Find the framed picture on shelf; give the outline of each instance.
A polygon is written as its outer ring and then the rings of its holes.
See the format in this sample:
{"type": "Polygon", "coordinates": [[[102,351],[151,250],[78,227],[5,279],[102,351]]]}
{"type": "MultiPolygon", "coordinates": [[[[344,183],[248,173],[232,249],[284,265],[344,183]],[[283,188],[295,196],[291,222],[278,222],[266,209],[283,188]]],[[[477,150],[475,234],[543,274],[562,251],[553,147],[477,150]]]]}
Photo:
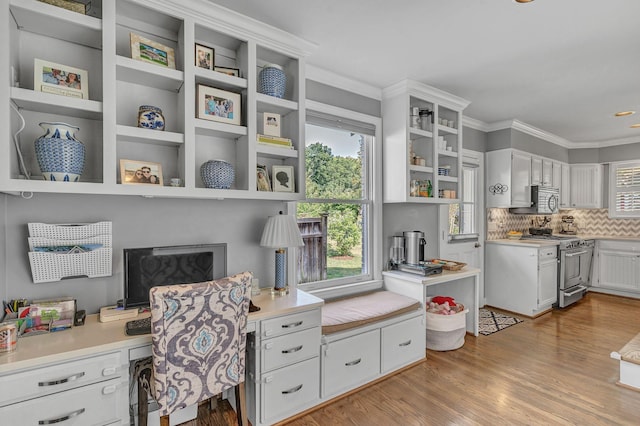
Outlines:
{"type": "Polygon", "coordinates": [[[226,74],[231,76],[240,77],[240,70],[236,68],[232,68],[226,67],[214,66],[214,71],[226,74]]]}
{"type": "Polygon", "coordinates": [[[174,49],[153,41],[134,33],[130,33],[131,53],[132,60],[133,59],[151,63],[172,69],[176,69],[175,62],[175,54],[174,49]]]}
{"type": "Polygon", "coordinates": [[[295,192],[294,171],[294,166],[278,165],[273,165],[272,168],[273,192],[295,192]]]}
{"type": "Polygon", "coordinates": [[[275,113],[263,112],[263,134],[270,136],[281,137],[281,118],[280,114],[275,113]]]}
{"type": "Polygon", "coordinates": [[[163,185],[162,169],[161,164],[147,161],[136,160],[120,159],[120,168],[121,184],[148,184],[163,185]]]}
{"type": "Polygon", "coordinates": [[[197,85],[197,92],[198,103],[197,118],[237,125],[240,125],[241,109],[241,96],[240,94],[219,89],[203,85],[197,85]]]}
{"type": "Polygon", "coordinates": [[[88,71],[35,58],[34,61],[34,91],[37,91],[84,99],[88,99],[88,71]]]}
{"type": "Polygon", "coordinates": [[[271,191],[271,185],[267,169],[265,165],[257,165],[257,187],[258,191],[271,191]]]}
{"type": "Polygon", "coordinates": [[[206,46],[195,43],[195,66],[197,67],[204,68],[210,70],[214,70],[214,62],[215,50],[206,46]]]}

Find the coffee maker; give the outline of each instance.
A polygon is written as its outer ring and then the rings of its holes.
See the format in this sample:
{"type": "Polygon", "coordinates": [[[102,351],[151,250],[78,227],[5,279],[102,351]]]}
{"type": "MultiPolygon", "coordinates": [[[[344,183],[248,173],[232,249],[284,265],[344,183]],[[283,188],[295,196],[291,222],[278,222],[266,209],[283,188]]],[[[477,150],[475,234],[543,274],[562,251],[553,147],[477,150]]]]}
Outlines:
{"type": "Polygon", "coordinates": [[[425,276],[442,272],[442,266],[426,262],[425,261],[424,249],[426,245],[426,241],[424,237],[424,232],[418,231],[404,231],[402,236],[393,236],[390,252],[390,269],[403,271],[425,276]]]}

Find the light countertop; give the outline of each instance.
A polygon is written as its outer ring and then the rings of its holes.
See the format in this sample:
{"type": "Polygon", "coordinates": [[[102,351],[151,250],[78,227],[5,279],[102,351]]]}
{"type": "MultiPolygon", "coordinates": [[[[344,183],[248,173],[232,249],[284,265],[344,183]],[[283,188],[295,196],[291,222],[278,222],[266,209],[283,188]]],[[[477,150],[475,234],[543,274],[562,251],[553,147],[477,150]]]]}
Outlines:
{"type": "MultiPolygon", "coordinates": [[[[519,246],[531,246],[542,247],[557,246],[562,240],[532,239],[523,239],[515,240],[504,238],[506,239],[486,240],[486,244],[499,244],[519,246]]],[[[621,241],[640,241],[640,236],[616,236],[602,235],[580,234],[575,235],[561,235],[564,237],[573,237],[585,240],[598,240],[621,241]]]]}

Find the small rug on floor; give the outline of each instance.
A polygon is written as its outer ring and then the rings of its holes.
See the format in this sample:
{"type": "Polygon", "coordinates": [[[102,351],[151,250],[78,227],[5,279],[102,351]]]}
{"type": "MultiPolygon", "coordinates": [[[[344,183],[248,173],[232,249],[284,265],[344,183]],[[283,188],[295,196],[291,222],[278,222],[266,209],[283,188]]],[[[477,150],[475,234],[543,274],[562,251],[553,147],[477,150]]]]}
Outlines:
{"type": "Polygon", "coordinates": [[[479,311],[479,333],[483,335],[489,335],[524,321],[522,320],[511,316],[481,308],[479,311]]]}

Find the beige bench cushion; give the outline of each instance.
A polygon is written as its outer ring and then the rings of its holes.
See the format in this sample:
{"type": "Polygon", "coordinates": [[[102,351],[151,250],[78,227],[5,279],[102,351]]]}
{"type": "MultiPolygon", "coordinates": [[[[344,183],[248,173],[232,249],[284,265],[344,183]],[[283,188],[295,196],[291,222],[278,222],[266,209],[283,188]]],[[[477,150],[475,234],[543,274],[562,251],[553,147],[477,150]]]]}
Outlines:
{"type": "Polygon", "coordinates": [[[322,333],[325,335],[361,326],[367,324],[396,316],[419,309],[421,306],[420,302],[414,299],[388,291],[378,291],[371,293],[325,302],[322,308],[322,333]]]}
{"type": "Polygon", "coordinates": [[[619,352],[622,360],[633,363],[640,364],[640,332],[622,348],[619,352]]]}

